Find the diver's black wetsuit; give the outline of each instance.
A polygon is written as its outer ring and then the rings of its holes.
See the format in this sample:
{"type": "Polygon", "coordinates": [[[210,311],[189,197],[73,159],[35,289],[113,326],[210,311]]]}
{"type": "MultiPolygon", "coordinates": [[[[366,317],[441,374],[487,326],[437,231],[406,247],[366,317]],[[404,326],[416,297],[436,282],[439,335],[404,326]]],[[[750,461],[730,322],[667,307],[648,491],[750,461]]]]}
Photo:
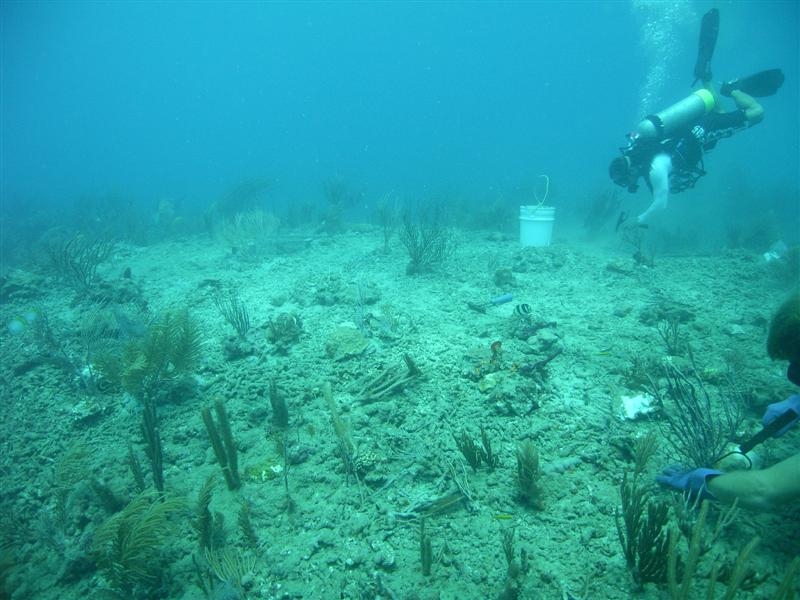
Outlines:
{"type": "Polygon", "coordinates": [[[672,171],[670,175],[670,192],[675,193],[693,187],[699,178],[704,175],[703,154],[713,149],[719,140],[731,136],[738,131],[747,128],[750,124],[743,110],[738,110],[722,113],[713,112],[706,115],[681,134],[660,142],[646,143],[634,152],[636,166],[648,186],[652,190],[649,174],[651,161],[658,154],[665,153],[670,155],[672,162],[672,171]]]}

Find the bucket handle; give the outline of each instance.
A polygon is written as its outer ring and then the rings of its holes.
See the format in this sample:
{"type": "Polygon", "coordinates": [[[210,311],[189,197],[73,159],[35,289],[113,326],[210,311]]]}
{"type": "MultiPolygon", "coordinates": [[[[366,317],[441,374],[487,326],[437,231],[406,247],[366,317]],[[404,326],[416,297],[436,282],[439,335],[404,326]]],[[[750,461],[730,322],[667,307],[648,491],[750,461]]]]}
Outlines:
{"type": "Polygon", "coordinates": [[[533,195],[537,203],[536,206],[537,209],[542,207],[546,201],[548,196],[549,192],[550,179],[548,175],[542,174],[537,177],[537,183],[539,179],[544,179],[545,183],[544,195],[540,200],[537,192],[537,185],[534,185],[533,195]]]}

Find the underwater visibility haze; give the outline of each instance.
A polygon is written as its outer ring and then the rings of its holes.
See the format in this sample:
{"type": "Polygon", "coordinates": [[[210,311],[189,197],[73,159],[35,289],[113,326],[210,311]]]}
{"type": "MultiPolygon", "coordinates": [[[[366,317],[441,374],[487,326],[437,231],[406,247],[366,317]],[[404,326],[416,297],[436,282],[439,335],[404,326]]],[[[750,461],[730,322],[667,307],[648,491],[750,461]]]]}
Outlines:
{"type": "Polygon", "coordinates": [[[690,598],[711,592],[755,599],[795,597],[800,553],[797,508],[765,513],[708,502],[702,511],[652,484],[660,468],[677,463],[728,470],[766,467],[800,451],[798,431],[762,443],[750,455],[720,458],[759,430],[764,407],[798,391],[784,378],[786,364],[767,357],[766,338],[773,312],[800,285],[800,9],[795,2],[217,2],[2,1],[0,9],[0,387],[3,406],[0,579],[3,598],[344,598],[690,598]],[[759,98],[764,121],[722,140],[703,157],[704,174],[642,228],[633,222],[652,202],[646,184],[631,194],[609,180],[609,167],[642,119],[690,96],[703,14],[719,10],[719,33],[710,66],[715,84],[777,68],[786,76],[780,89],[759,98]],[[690,563],[698,538],[705,540],[698,564],[690,563]]]}

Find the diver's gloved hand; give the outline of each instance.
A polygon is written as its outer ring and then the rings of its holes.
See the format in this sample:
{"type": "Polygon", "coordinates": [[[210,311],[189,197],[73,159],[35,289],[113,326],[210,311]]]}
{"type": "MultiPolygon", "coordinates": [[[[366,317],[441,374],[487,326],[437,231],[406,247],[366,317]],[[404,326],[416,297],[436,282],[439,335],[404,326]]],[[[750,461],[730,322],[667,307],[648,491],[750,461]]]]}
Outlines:
{"type": "Polygon", "coordinates": [[[775,433],[772,437],[780,437],[800,421],[800,395],[793,395],[782,401],[774,403],[768,405],[766,410],[762,418],[762,423],[765,427],[770,423],[790,410],[795,413],[795,418],[782,428],[775,433]]]}
{"type": "Polygon", "coordinates": [[[707,489],[707,478],[721,475],[722,471],[706,468],[687,469],[679,465],[673,465],[664,469],[660,475],[656,476],[656,481],[662,486],[683,492],[688,495],[690,499],[694,500],[698,497],[703,500],[708,499],[715,500],[713,496],[707,489]]]}
{"type": "Polygon", "coordinates": [[[739,79],[735,79],[722,84],[719,89],[720,94],[727,97],[730,97],[732,91],[739,89],[739,79]]]}

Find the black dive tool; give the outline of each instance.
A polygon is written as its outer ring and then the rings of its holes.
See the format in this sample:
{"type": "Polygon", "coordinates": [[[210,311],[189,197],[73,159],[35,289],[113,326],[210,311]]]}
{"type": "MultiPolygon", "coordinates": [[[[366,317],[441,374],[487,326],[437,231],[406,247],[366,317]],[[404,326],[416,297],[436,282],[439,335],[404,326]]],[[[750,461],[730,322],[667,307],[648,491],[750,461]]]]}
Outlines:
{"type": "Polygon", "coordinates": [[[789,409],[769,423],[758,433],[747,441],[741,444],[739,448],[742,454],[745,454],[764,441],[773,436],[784,427],[797,419],[798,415],[794,410],[789,409]]]}
{"type": "Polygon", "coordinates": [[[719,29],[719,13],[717,9],[712,9],[703,16],[699,39],[697,60],[695,65],[693,87],[698,81],[707,81],[711,79],[711,71],[710,64],[716,45],[719,29]]]}

